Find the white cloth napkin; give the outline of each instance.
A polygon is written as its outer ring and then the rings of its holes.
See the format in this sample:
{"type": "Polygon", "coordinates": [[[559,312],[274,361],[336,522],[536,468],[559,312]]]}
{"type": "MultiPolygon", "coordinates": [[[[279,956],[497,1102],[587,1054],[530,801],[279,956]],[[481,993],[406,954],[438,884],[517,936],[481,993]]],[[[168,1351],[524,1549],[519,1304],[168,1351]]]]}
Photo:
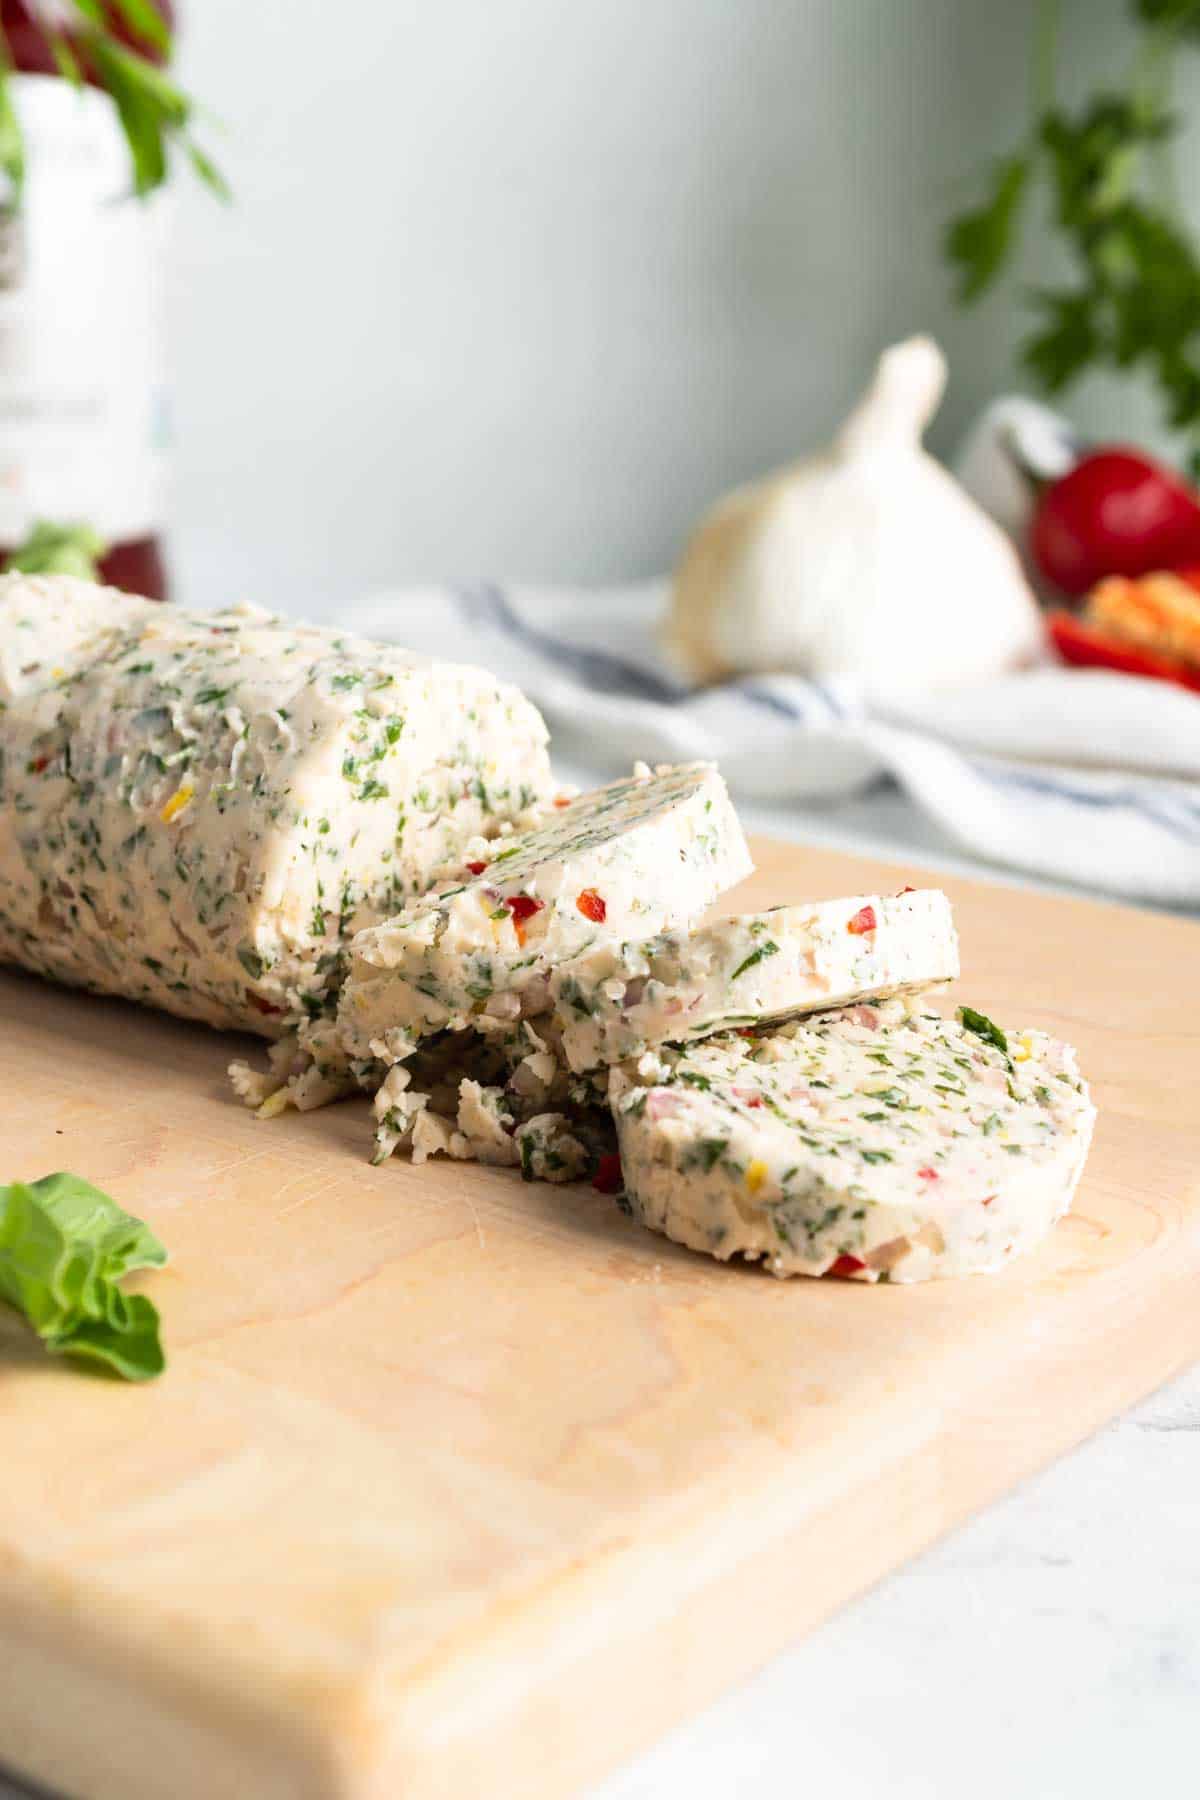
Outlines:
{"type": "Polygon", "coordinates": [[[515,683],[542,709],[559,739],[595,765],[619,772],[634,760],[715,759],[734,793],[757,801],[837,800],[888,777],[972,855],[1119,895],[1182,905],[1200,904],[1200,698],[1157,682],[1116,674],[1048,667],[940,695],[869,705],[853,682],[770,675],[692,690],[673,671],[656,645],[665,586],[584,592],[483,585],[385,592],[358,603],[342,621],[349,629],[439,656],[482,664],[515,683]]]}

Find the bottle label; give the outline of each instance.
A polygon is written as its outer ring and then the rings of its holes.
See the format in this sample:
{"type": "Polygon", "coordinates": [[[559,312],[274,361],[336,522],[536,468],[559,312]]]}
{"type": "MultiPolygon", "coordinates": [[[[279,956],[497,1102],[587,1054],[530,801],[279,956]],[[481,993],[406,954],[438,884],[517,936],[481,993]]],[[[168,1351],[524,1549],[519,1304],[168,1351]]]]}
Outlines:
{"type": "Polygon", "coordinates": [[[162,382],[162,198],[144,202],[132,197],[128,151],[110,99],[93,88],[78,90],[58,77],[19,74],[9,79],[25,139],[27,176],[21,206],[0,203],[0,546],[16,546],[37,519],[90,523],[112,544],[152,535],[162,524],[166,424],[162,382]]]}

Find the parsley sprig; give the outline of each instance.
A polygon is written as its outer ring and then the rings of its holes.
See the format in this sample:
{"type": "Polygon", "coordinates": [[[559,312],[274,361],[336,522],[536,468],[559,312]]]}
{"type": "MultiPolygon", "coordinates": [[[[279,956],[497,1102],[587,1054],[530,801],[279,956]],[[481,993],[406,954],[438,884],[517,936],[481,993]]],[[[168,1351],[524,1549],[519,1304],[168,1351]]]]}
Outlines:
{"type": "Polygon", "coordinates": [[[1012,260],[1035,177],[1048,182],[1055,226],[1071,255],[1073,280],[1034,289],[1028,297],[1035,324],[1020,346],[1021,361],[1049,393],[1060,392],[1091,369],[1141,370],[1156,382],[1169,424],[1195,437],[1194,459],[1200,467],[1200,348],[1195,327],[1200,314],[1200,258],[1174,201],[1170,152],[1182,125],[1170,104],[1172,64],[1181,40],[1200,40],[1200,0],[1130,0],[1139,36],[1133,67],[1125,86],[1096,93],[1074,112],[1054,98],[1059,0],[1042,0],[1036,42],[1034,100],[1026,142],[994,165],[981,203],[951,221],[945,232],[944,251],[957,279],[959,302],[969,305],[990,289],[1012,260]]]}
{"type": "MultiPolygon", "coordinates": [[[[211,158],[193,136],[196,103],[169,76],[156,58],[169,59],[173,46],[172,33],[153,0],[60,0],[59,4],[32,7],[60,76],[79,88],[90,75],[113,101],[129,148],[133,191],[143,198],[167,181],[172,150],[183,154],[203,183],[223,199],[228,197],[227,184],[211,158]],[[133,46],[143,43],[150,54],[133,46]]],[[[10,187],[10,204],[19,204],[26,173],[25,145],[11,90],[14,59],[0,30],[0,168],[10,187]]]]}

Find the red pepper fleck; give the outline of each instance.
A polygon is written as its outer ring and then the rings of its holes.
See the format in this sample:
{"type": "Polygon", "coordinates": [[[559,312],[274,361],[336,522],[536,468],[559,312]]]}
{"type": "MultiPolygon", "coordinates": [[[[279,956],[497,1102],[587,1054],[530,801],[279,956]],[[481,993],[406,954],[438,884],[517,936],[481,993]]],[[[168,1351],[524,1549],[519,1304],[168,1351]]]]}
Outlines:
{"type": "Polygon", "coordinates": [[[505,904],[512,919],[519,945],[524,946],[526,939],[525,923],[538,912],[544,909],[545,902],[530,895],[519,894],[506,900],[505,904]]]}
{"type": "Polygon", "coordinates": [[[471,874],[477,876],[483,873],[488,866],[488,863],[484,861],[470,861],[465,865],[471,874]]]}
{"type": "Polygon", "coordinates": [[[623,1173],[619,1154],[612,1152],[601,1154],[592,1182],[594,1189],[605,1194],[615,1194],[623,1188],[623,1173]]]}
{"type": "Polygon", "coordinates": [[[30,765],[32,772],[39,773],[43,772],[49,765],[51,759],[49,755],[43,755],[34,759],[30,765]]]}
{"type": "Polygon", "coordinates": [[[849,933],[859,935],[874,932],[877,928],[877,919],[873,906],[865,905],[848,921],[847,928],[849,933]]]}
{"type": "Polygon", "coordinates": [[[983,1199],[982,1203],[985,1207],[991,1205],[998,1196],[994,1194],[983,1199]]]}
{"type": "Polygon", "coordinates": [[[919,1177],[925,1180],[935,1180],[939,1178],[938,1173],[935,1169],[929,1166],[918,1169],[917,1173],[919,1177]]]}
{"type": "Polygon", "coordinates": [[[761,1097],[755,1096],[745,1102],[746,1106],[751,1109],[756,1108],[760,1108],[764,1105],[761,1097]]]}
{"type": "Polygon", "coordinates": [[[556,796],[553,803],[556,808],[561,809],[573,804],[571,796],[561,795],[556,796]]]}
{"type": "Polygon", "coordinates": [[[865,1262],[851,1255],[843,1254],[838,1257],[825,1272],[826,1276],[844,1277],[849,1276],[866,1267],[865,1262]]]}
{"type": "Polygon", "coordinates": [[[906,885],[902,889],[898,891],[897,897],[902,897],[902,896],[916,891],[914,887],[910,885],[906,885]]]}
{"type": "Polygon", "coordinates": [[[592,922],[601,923],[605,921],[607,912],[606,903],[601,895],[593,888],[584,889],[578,896],[576,903],[578,910],[592,922]]]}
{"type": "Polygon", "coordinates": [[[270,1016],[278,1015],[282,1012],[282,1008],[267,1001],[251,991],[248,995],[250,1002],[260,1013],[270,1016]]]}

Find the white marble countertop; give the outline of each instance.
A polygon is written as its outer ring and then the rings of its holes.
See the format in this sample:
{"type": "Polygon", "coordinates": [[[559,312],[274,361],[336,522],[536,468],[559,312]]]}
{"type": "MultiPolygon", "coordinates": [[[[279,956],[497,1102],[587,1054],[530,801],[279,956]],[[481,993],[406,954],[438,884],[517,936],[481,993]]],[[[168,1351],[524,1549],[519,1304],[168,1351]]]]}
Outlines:
{"type": "Polygon", "coordinates": [[[726,1800],[730,1794],[791,1795],[803,1790],[852,1800],[1011,1800],[1126,1800],[1132,1792],[1173,1800],[1198,1793],[1193,1732],[1200,1698],[1200,1563],[1195,1554],[1196,1495],[1200,1492],[1200,1370],[1182,1378],[873,1589],[756,1676],[597,1790],[593,1800],[653,1800],[686,1792],[691,1800],[726,1800]]]}
{"type": "MultiPolygon", "coordinates": [[[[1200,1564],[1194,1545],[1200,1493],[1200,1372],[1196,1368],[877,1586],[762,1671],[593,1791],[593,1800],[728,1800],[731,1795],[791,1796],[803,1789],[847,1800],[1001,1800],[1025,1794],[1036,1800],[1122,1800],[1140,1789],[1156,1800],[1189,1800],[1199,1791],[1194,1742],[1200,1695],[1200,1564]]],[[[741,807],[745,826],[831,847],[1011,882],[1020,877],[975,863],[932,830],[894,789],[881,788],[846,806],[802,811],[741,807]]],[[[0,1800],[23,1800],[23,1793],[0,1780],[0,1800]]]]}

